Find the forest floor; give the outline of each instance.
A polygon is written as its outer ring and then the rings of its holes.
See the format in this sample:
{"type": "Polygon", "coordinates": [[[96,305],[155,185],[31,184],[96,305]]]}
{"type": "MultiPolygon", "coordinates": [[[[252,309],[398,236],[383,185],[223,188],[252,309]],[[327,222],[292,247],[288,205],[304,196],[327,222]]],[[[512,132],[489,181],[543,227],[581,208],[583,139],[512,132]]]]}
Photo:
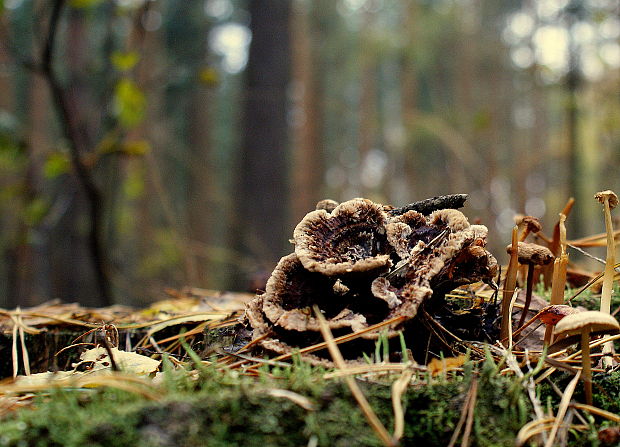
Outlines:
{"type": "MultiPolygon", "coordinates": [[[[620,371],[594,370],[594,405],[583,405],[582,385],[573,379],[578,365],[545,359],[541,352],[526,355],[479,344],[459,355],[436,359],[423,366],[410,360],[405,345],[397,362],[386,341],[380,338],[375,349],[358,369],[328,369],[308,365],[298,353],[278,360],[251,357],[237,346],[235,355],[227,351],[243,342],[236,321],[249,295],[194,290],[174,293],[175,297],[138,312],[123,308],[84,309],[71,305],[50,304],[37,308],[4,312],[4,334],[0,358],[4,375],[16,374],[0,383],[0,446],[279,446],[424,445],[428,446],[597,445],[619,445],[620,435],[620,371]],[[360,403],[346,378],[354,378],[367,402],[360,403]],[[95,321],[115,321],[106,326],[95,321]]],[[[594,307],[597,299],[586,292],[573,304],[594,307]]],[[[612,309],[620,305],[620,293],[616,289],[612,309]]]]}

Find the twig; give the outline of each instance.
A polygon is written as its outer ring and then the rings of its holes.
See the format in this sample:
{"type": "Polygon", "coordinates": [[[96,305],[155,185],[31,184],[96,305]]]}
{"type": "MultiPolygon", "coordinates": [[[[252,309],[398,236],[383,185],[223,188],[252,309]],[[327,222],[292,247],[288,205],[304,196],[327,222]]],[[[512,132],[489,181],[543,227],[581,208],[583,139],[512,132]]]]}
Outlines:
{"type": "MultiPolygon", "coordinates": [[[[345,381],[363,413],[371,426],[384,446],[392,447],[398,444],[389,434],[381,422],[378,418],[359,387],[352,376],[346,376],[345,381]]],[[[336,366],[340,369],[346,369],[346,364],[329,328],[327,323],[319,308],[315,305],[313,307],[316,317],[319,322],[321,332],[326,343],[331,356],[336,366]]]]}
{"type": "Polygon", "coordinates": [[[581,371],[578,372],[568,385],[565,390],[562,397],[555,420],[554,424],[550,433],[547,441],[544,447],[552,447],[558,430],[568,408],[571,399],[577,384],[581,375],[581,371]]]}
{"type": "Polygon", "coordinates": [[[620,423],[620,415],[618,415],[602,409],[588,405],[579,403],[573,403],[569,406],[577,409],[586,411],[592,414],[603,417],[615,423],[620,423]]]}
{"type": "Polygon", "coordinates": [[[90,214],[89,213],[90,228],[88,237],[90,250],[93,261],[97,283],[101,296],[102,304],[106,306],[112,304],[112,295],[108,275],[108,264],[102,241],[102,200],[101,193],[96,185],[88,168],[83,161],[80,146],[80,132],[74,120],[74,115],[70,111],[66,95],[53,69],[53,60],[56,41],[56,36],[59,26],[60,18],[65,5],[65,0],[55,0],[52,5],[52,9],[47,30],[47,37],[38,69],[48,84],[55,106],[60,116],[60,122],[69,147],[72,166],[89,202],[90,214]]]}
{"type": "Polygon", "coordinates": [[[471,395],[468,406],[468,414],[464,432],[461,444],[461,447],[469,447],[469,439],[471,431],[473,424],[473,420],[475,412],[475,408],[477,397],[477,388],[478,384],[476,376],[472,380],[471,391],[471,395]]]}
{"type": "Polygon", "coordinates": [[[104,337],[102,337],[102,341],[105,349],[106,349],[108,356],[109,357],[112,371],[118,372],[120,369],[115,359],[111,348],[106,336],[104,334],[104,337]]]}
{"type": "Polygon", "coordinates": [[[411,203],[402,207],[393,209],[388,211],[388,214],[393,215],[401,215],[408,211],[416,211],[422,214],[427,215],[434,211],[444,209],[458,209],[463,207],[468,197],[468,194],[454,194],[452,195],[438,196],[411,203]]]}

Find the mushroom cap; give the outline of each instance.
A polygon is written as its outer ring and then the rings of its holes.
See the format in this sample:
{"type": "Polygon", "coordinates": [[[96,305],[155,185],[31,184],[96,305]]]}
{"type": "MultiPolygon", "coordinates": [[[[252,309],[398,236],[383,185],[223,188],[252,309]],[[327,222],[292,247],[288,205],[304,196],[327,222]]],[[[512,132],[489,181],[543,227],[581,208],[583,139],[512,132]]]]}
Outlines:
{"type": "Polygon", "coordinates": [[[612,209],[616,207],[619,203],[619,201],[618,197],[613,191],[609,190],[604,190],[606,191],[601,191],[596,193],[594,197],[597,200],[601,203],[605,203],[604,202],[607,197],[609,201],[609,205],[610,209],[612,209]]]}
{"type": "Polygon", "coordinates": [[[324,199],[319,201],[318,201],[315,208],[317,210],[324,210],[330,213],[340,204],[338,202],[332,199],[324,199]]]}
{"type": "Polygon", "coordinates": [[[535,217],[531,216],[523,216],[520,221],[520,224],[525,226],[529,231],[533,233],[537,233],[542,230],[542,225],[539,219],[535,217]]]}
{"type": "MultiPolygon", "coordinates": [[[[519,263],[524,264],[547,265],[554,259],[553,253],[547,248],[537,244],[522,242],[518,242],[517,250],[519,263]]],[[[508,245],[506,249],[508,254],[512,254],[512,245],[508,245]]]]}
{"type": "Polygon", "coordinates": [[[559,305],[550,305],[543,308],[539,313],[538,319],[545,324],[550,325],[555,325],[565,317],[582,311],[576,308],[566,305],[559,305]]]}
{"type": "Polygon", "coordinates": [[[568,315],[566,316],[559,321],[555,327],[555,334],[573,335],[581,332],[583,328],[590,327],[590,332],[615,332],[620,329],[620,325],[616,319],[609,314],[598,311],[586,311],[568,315]]]}
{"type": "Polygon", "coordinates": [[[387,217],[382,206],[366,199],[353,199],[340,204],[330,213],[322,209],[313,211],[307,214],[294,230],[295,251],[304,267],[310,271],[332,276],[355,272],[365,272],[389,267],[391,263],[385,228],[387,217]]]}

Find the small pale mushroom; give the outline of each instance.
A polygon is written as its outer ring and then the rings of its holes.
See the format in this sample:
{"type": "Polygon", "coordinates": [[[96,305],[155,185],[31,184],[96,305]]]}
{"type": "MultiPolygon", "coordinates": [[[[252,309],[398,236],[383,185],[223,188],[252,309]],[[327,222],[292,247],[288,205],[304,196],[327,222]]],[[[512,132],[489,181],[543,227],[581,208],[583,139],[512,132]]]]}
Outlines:
{"type": "MultiPolygon", "coordinates": [[[[601,296],[600,308],[601,312],[610,313],[611,309],[611,298],[615,273],[615,244],[613,230],[613,226],[611,218],[611,210],[618,205],[618,197],[612,190],[605,190],[595,194],[595,199],[603,204],[603,209],[605,217],[605,224],[607,236],[607,248],[606,259],[601,296]]],[[[604,352],[609,353],[613,352],[613,343],[606,343],[603,349],[604,352]]],[[[604,358],[604,365],[610,368],[613,364],[611,358],[604,358]]]]}
{"type": "Polygon", "coordinates": [[[524,241],[530,233],[539,233],[542,229],[541,221],[537,218],[532,216],[525,216],[520,220],[520,224],[524,227],[522,232],[519,238],[519,241],[524,241]]]}
{"type": "MultiPolygon", "coordinates": [[[[533,288],[534,272],[535,267],[549,264],[554,258],[552,252],[547,248],[536,244],[524,242],[518,242],[517,251],[518,263],[529,266],[527,272],[526,295],[523,310],[518,325],[519,327],[524,324],[531,302],[533,288]]],[[[507,247],[507,251],[510,255],[512,252],[512,244],[507,247]]]]}
{"type": "Polygon", "coordinates": [[[584,382],[584,387],[586,402],[588,405],[592,405],[592,380],[591,376],[590,339],[592,333],[603,334],[617,333],[620,329],[620,325],[614,317],[608,314],[597,311],[587,311],[565,316],[555,327],[555,333],[558,337],[563,335],[568,337],[573,336],[579,336],[582,353],[582,378],[584,382]]]}
{"type": "Polygon", "coordinates": [[[596,200],[603,204],[605,217],[605,222],[607,237],[607,251],[605,271],[603,279],[603,287],[601,297],[600,311],[610,313],[610,308],[612,289],[613,284],[615,257],[615,248],[613,230],[613,226],[611,218],[611,210],[618,205],[618,198],[616,194],[610,190],[598,192],[595,196],[596,200]]]}

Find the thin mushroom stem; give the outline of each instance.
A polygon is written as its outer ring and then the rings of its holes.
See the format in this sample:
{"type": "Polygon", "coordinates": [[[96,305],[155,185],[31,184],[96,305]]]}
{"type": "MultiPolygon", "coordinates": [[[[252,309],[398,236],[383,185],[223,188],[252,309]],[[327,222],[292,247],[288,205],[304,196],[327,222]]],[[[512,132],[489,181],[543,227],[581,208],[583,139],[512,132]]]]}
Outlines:
{"type": "MultiPolygon", "coordinates": [[[[617,205],[618,201],[617,197],[613,191],[604,191],[596,194],[595,198],[600,201],[602,200],[604,211],[606,232],[607,246],[606,260],[601,294],[600,311],[607,314],[611,314],[611,298],[615,273],[614,265],[615,263],[615,245],[611,215],[611,209],[617,205]],[[614,203],[610,202],[613,198],[614,203]]],[[[615,350],[612,342],[604,343],[602,350],[604,354],[612,354],[615,350]]],[[[606,369],[611,368],[614,363],[612,355],[603,357],[603,364],[606,369]]]]}
{"type": "Polygon", "coordinates": [[[512,231],[512,240],[511,254],[504,282],[504,286],[501,311],[502,311],[502,315],[500,331],[500,336],[501,340],[508,339],[510,330],[509,323],[510,304],[516,285],[516,278],[518,266],[518,228],[516,225],[512,231]]]}
{"type": "Polygon", "coordinates": [[[612,295],[613,281],[615,273],[614,269],[615,259],[615,244],[613,232],[613,226],[611,218],[611,210],[608,196],[604,198],[604,204],[605,223],[607,235],[607,252],[605,270],[603,281],[601,297],[601,303],[600,310],[606,313],[610,313],[611,295],[612,295]]]}
{"type": "Polygon", "coordinates": [[[582,329],[581,334],[582,363],[582,376],[584,383],[584,390],[586,402],[588,405],[592,405],[592,387],[590,351],[590,328],[591,327],[587,326],[582,329]]]}
{"type": "Polygon", "coordinates": [[[528,266],[526,288],[526,293],[524,305],[520,319],[518,325],[519,328],[524,324],[528,313],[531,302],[533,288],[534,270],[535,265],[531,262],[528,266]]]}

